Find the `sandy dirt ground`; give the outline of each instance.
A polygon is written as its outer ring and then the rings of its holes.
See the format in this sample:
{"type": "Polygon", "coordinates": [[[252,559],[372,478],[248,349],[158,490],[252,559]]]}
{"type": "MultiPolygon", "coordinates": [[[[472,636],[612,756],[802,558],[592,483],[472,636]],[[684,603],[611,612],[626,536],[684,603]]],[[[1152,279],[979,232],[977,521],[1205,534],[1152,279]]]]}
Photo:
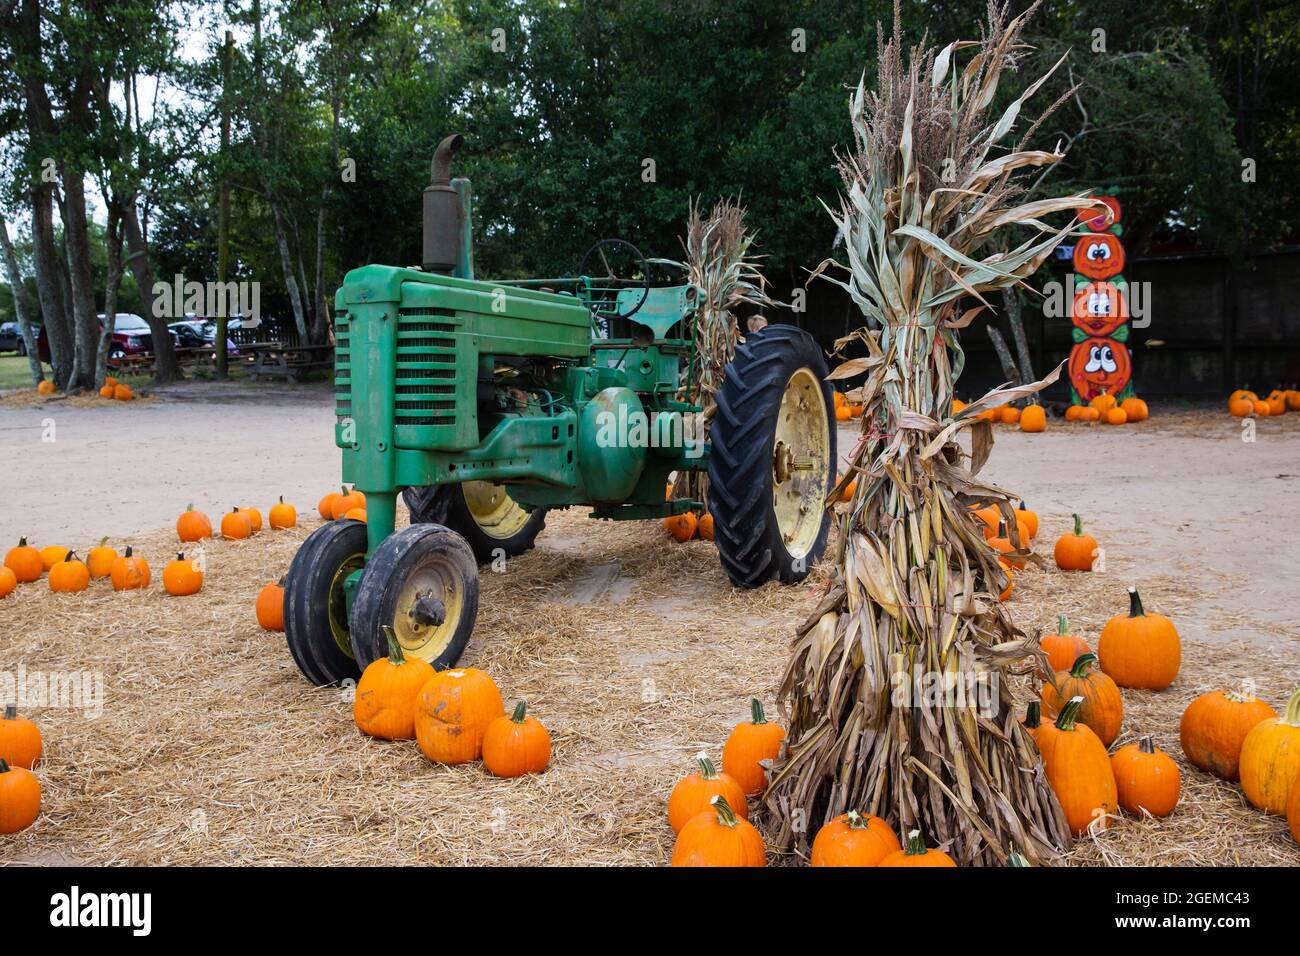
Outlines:
{"type": "MultiPolygon", "coordinates": [[[[137,408],[0,408],[0,441],[7,455],[47,481],[14,483],[0,514],[0,536],[84,547],[108,533],[118,545],[133,540],[154,565],[155,584],[148,592],[51,595],[43,584],[26,586],[0,604],[0,670],[100,673],[105,693],[101,714],[68,706],[35,709],[46,735],[43,814],[37,825],[0,847],[0,862],[187,863],[663,864],[673,848],[662,801],[701,748],[715,755],[753,693],[773,711],[791,629],[817,601],[819,580],[740,593],[728,586],[709,543],[671,544],[656,523],[594,523],[578,510],[551,515],[535,550],[483,578],[479,624],[463,663],[488,669],[508,700],[523,696],[553,733],[553,766],[541,777],[501,782],[476,766],[432,767],[411,744],[383,744],[356,734],[346,688],[314,689],[300,677],[279,636],[259,630],[251,611],[258,588],[283,573],[301,540],[319,523],[312,506],[338,477],[327,390],[188,386],[137,408]],[[299,529],[207,545],[208,582],[194,599],[167,599],[155,583],[175,539],[169,528],[187,500],[213,513],[232,502],[268,505],[280,492],[300,506],[299,529]],[[56,442],[39,441],[44,418],[57,422],[56,442]]],[[[1009,607],[1021,628],[1048,628],[1062,611],[1089,642],[1124,604],[1128,584],[1139,584],[1148,607],[1173,616],[1184,638],[1184,671],[1162,694],[1127,695],[1123,743],[1149,732],[1184,768],[1184,804],[1167,821],[1127,821],[1072,851],[1079,864],[1300,863],[1283,821],[1250,811],[1237,788],[1196,772],[1181,760],[1177,715],[1198,692],[1249,682],[1276,707],[1300,680],[1300,631],[1288,569],[1300,560],[1300,414],[1260,423],[1255,443],[1242,443],[1239,424],[1217,410],[1161,410],[1149,422],[1121,429],[1058,424],[1036,437],[1002,426],[986,475],[1023,495],[1041,515],[1040,551],[1047,551],[1077,510],[1107,551],[1107,570],[1088,577],[1032,568],[1021,575],[1009,607]]]]}

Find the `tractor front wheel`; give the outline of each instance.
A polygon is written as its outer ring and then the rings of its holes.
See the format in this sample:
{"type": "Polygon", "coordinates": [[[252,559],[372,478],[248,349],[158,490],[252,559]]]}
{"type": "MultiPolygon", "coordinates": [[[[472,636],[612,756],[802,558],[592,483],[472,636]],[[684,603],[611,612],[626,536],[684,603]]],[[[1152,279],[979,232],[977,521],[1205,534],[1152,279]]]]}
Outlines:
{"type": "Polygon", "coordinates": [[[836,433],[827,367],[821,350],[811,335],[793,326],[775,325],[747,337],[727,367],[710,431],[709,507],[714,519],[714,538],[724,569],[734,585],[751,588],[776,578],[787,584],[804,578],[824,551],[831,521],[824,502],[836,478],[836,433]]]}
{"type": "Polygon", "coordinates": [[[295,555],[286,576],[284,606],[285,635],[290,652],[303,674],[316,685],[321,686],[359,677],[360,671],[353,656],[349,636],[349,619],[343,585],[347,577],[364,566],[367,547],[366,525],[358,520],[340,520],[325,524],[309,535],[295,555]]]}
{"type": "Polygon", "coordinates": [[[478,571],[472,550],[458,533],[440,524],[412,524],[387,537],[368,559],[352,605],[350,635],[353,654],[360,668],[387,654],[387,640],[381,628],[391,626],[405,656],[424,660],[439,670],[454,666],[466,647],[475,625],[479,595],[478,571]]]}
{"type": "Polygon", "coordinates": [[[538,508],[530,513],[510,497],[505,485],[484,481],[469,481],[464,483],[403,489],[403,498],[410,510],[411,523],[434,523],[448,527],[460,534],[470,546],[479,565],[485,565],[501,558],[515,557],[531,549],[545,525],[546,509],[538,508]]]}

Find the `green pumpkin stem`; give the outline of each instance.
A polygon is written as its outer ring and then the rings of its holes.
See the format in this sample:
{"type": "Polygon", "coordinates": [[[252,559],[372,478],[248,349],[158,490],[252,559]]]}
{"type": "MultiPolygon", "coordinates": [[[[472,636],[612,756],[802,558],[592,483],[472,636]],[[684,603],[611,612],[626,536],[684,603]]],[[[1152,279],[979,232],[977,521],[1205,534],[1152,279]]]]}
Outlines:
{"type": "Polygon", "coordinates": [[[866,829],[868,826],[868,819],[855,810],[850,810],[846,815],[847,824],[850,829],[866,829]]]}
{"type": "Polygon", "coordinates": [[[1145,616],[1144,609],[1136,587],[1129,588],[1130,600],[1130,608],[1129,617],[1140,617],[1145,616]]]}
{"type": "Polygon", "coordinates": [[[1072,515],[1074,522],[1074,536],[1078,537],[1082,537],[1082,525],[1080,515],[1076,513],[1072,515]]]}
{"type": "Polygon", "coordinates": [[[21,536],[18,543],[18,547],[27,547],[27,539],[25,536],[21,536]]]}
{"type": "Polygon", "coordinates": [[[1055,723],[1057,729],[1066,732],[1071,732],[1075,730],[1076,721],[1084,700],[1083,696],[1075,696],[1068,701],[1060,711],[1055,723]]]}
{"type": "Polygon", "coordinates": [[[278,495],[278,501],[280,504],[284,504],[283,495],[280,495],[279,497],[278,495]]]}
{"type": "Polygon", "coordinates": [[[395,666],[399,666],[405,663],[405,658],[401,647],[397,640],[394,629],[388,625],[382,625],[381,628],[387,640],[388,652],[388,660],[395,666]]]}
{"type": "Polygon", "coordinates": [[[1139,750],[1145,754],[1155,754],[1155,747],[1151,735],[1145,735],[1140,738],[1139,745],[1139,750]]]}
{"type": "Polygon", "coordinates": [[[109,537],[105,536],[99,540],[98,547],[104,547],[109,537]]]}
{"type": "Polygon", "coordinates": [[[516,705],[511,718],[512,722],[518,724],[522,724],[525,722],[527,706],[526,700],[520,699],[516,705]]]}
{"type": "Polygon", "coordinates": [[[69,550],[65,556],[64,561],[65,563],[70,562],[75,559],[75,551],[69,550]]]}
{"type": "Polygon", "coordinates": [[[132,547],[128,545],[125,549],[124,553],[124,557],[129,558],[133,557],[133,551],[132,547]]]}
{"type": "Polygon", "coordinates": [[[999,521],[997,533],[997,538],[1002,539],[1007,538],[1008,533],[1005,518],[999,518],[999,521]]]}
{"type": "Polygon", "coordinates": [[[1091,665],[1099,661],[1095,653],[1088,652],[1080,655],[1075,661],[1071,668],[1070,675],[1072,677],[1081,679],[1087,677],[1087,672],[1091,665]]]}
{"type": "Polygon", "coordinates": [[[912,856],[925,855],[928,851],[919,829],[913,829],[908,833],[906,845],[906,856],[912,856]]]}
{"type": "Polygon", "coordinates": [[[756,698],[751,698],[751,723],[755,725],[767,724],[763,704],[756,698]]]}
{"type": "Polygon", "coordinates": [[[192,511],[193,511],[194,507],[192,502],[187,504],[186,510],[187,512],[192,511]]]}
{"type": "Polygon", "coordinates": [[[700,773],[703,779],[710,780],[718,779],[718,774],[715,766],[706,753],[702,752],[696,755],[696,759],[700,769],[700,773]]]}
{"type": "Polygon", "coordinates": [[[1231,702],[1238,704],[1245,703],[1250,699],[1246,695],[1240,694],[1235,691],[1229,690],[1222,691],[1224,698],[1231,702]]]}
{"type": "Polygon", "coordinates": [[[1063,636],[1068,634],[1067,628],[1068,623],[1065,615],[1058,615],[1058,634],[1063,636]]]}
{"type": "Polygon", "coordinates": [[[1038,699],[1028,702],[1024,724],[1026,729],[1035,730],[1039,728],[1041,724],[1041,703],[1038,699]]]}
{"type": "Polygon", "coordinates": [[[10,767],[7,761],[2,757],[0,757],[0,774],[2,774],[10,772],[10,767]]]}
{"type": "Polygon", "coordinates": [[[17,709],[16,704],[11,703],[11,704],[6,705],[4,713],[4,719],[9,720],[17,719],[17,709]]]}
{"type": "Polygon", "coordinates": [[[1300,686],[1293,693],[1288,702],[1285,712],[1281,719],[1281,723],[1291,726],[1300,726],[1300,686]]]}
{"type": "Polygon", "coordinates": [[[738,822],[737,818],[725,797],[719,794],[714,796],[710,801],[715,810],[717,821],[720,825],[730,828],[735,828],[738,822]]]}

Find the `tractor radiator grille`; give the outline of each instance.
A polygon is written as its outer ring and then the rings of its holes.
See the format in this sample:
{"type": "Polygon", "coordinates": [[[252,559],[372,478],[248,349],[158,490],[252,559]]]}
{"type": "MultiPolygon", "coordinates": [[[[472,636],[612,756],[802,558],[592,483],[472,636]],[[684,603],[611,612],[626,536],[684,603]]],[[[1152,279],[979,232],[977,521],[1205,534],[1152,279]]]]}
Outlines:
{"type": "MultiPolygon", "coordinates": [[[[445,319],[455,319],[454,311],[436,308],[417,307],[400,309],[398,315],[395,403],[395,426],[415,426],[409,435],[418,445],[434,438],[424,430],[429,426],[456,426],[456,341],[453,336],[458,324],[445,319]]],[[[407,444],[399,435],[399,446],[407,444]]]]}
{"type": "Polygon", "coordinates": [[[351,365],[349,312],[340,311],[335,314],[335,370],[334,374],[336,406],[336,418],[341,419],[349,419],[352,413],[351,388],[351,365]]]}

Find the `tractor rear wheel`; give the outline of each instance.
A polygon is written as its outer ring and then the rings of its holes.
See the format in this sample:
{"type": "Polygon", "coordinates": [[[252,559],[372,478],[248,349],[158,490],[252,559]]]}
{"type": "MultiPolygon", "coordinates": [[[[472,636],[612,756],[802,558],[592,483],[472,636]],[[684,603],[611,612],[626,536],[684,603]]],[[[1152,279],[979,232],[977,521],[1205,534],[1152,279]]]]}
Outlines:
{"type": "Polygon", "coordinates": [[[756,587],[775,577],[786,584],[803,579],[824,551],[831,521],[824,500],[834,484],[837,461],[832,397],[823,352],[809,334],[793,326],[775,325],[747,337],[726,370],[710,431],[709,508],[714,520],[714,538],[724,569],[735,586],[756,587]]]}
{"type": "Polygon", "coordinates": [[[316,685],[321,686],[359,677],[360,671],[352,652],[349,636],[349,620],[343,584],[347,577],[364,565],[367,546],[366,525],[357,519],[328,522],[309,535],[295,555],[286,576],[284,605],[285,633],[290,652],[303,674],[316,685]]]}
{"type": "Polygon", "coordinates": [[[546,509],[540,508],[530,513],[510,497],[504,485],[486,481],[470,481],[457,484],[405,488],[402,496],[410,511],[412,523],[433,523],[445,526],[459,533],[469,544],[480,566],[501,558],[515,557],[531,549],[545,525],[546,509]]]}
{"type": "Polygon", "coordinates": [[[350,635],[353,654],[362,669],[387,653],[387,640],[382,627],[392,627],[406,657],[420,658],[440,670],[453,666],[464,651],[472,633],[477,613],[479,593],[478,571],[473,554],[461,535],[439,524],[412,524],[387,537],[368,559],[352,605],[350,635]]]}

